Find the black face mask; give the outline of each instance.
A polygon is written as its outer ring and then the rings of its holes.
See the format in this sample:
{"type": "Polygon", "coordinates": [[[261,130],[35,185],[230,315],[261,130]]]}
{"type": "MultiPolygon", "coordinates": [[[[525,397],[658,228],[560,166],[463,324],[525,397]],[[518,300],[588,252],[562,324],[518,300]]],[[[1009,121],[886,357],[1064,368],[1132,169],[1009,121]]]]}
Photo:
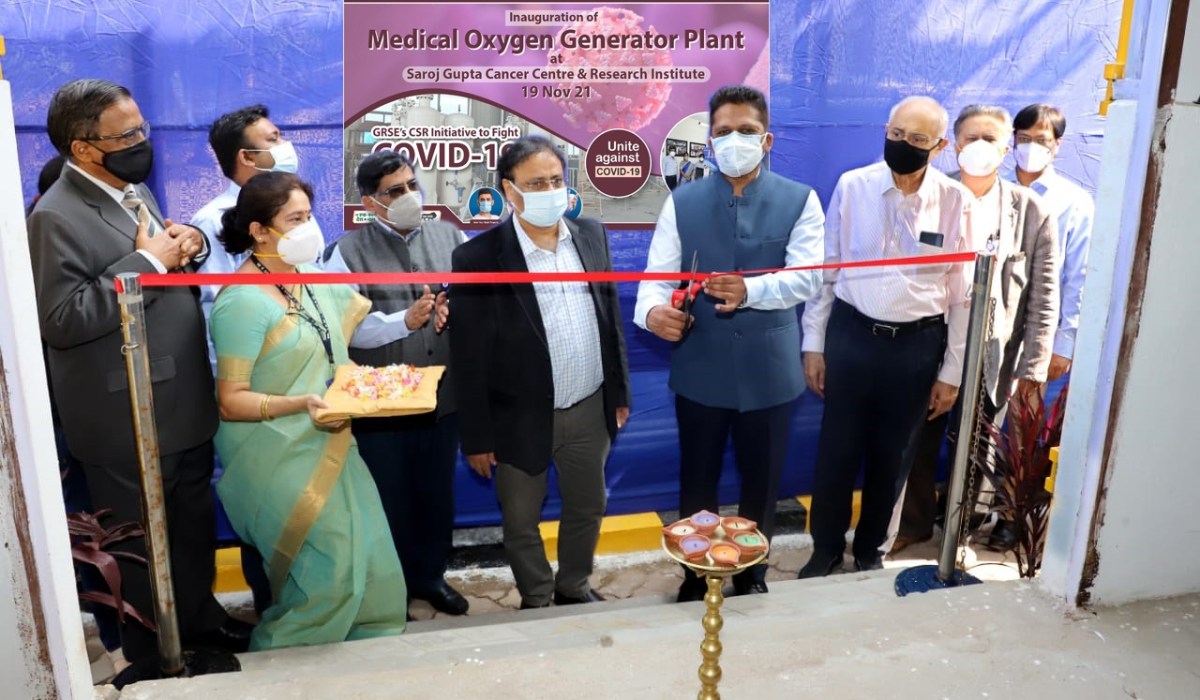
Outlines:
{"type": "Polygon", "coordinates": [[[889,168],[898,175],[906,175],[914,173],[927,165],[933,148],[927,149],[922,149],[912,145],[905,140],[895,140],[885,139],[884,159],[889,168]]]}
{"type": "Polygon", "coordinates": [[[139,143],[119,151],[104,152],[101,165],[110,173],[117,178],[128,183],[139,184],[145,181],[152,167],[154,154],[153,148],[147,139],[139,143]]]}

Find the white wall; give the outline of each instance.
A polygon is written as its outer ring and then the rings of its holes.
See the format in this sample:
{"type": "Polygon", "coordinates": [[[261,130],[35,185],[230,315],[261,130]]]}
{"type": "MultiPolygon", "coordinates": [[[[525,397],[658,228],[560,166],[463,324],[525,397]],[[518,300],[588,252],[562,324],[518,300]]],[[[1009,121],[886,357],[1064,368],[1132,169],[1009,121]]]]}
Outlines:
{"type": "Polygon", "coordinates": [[[709,135],[708,116],[706,112],[693,114],[682,120],[673,127],[666,138],[686,141],[694,143],[706,143],[709,135]]]}
{"type": "Polygon", "coordinates": [[[1114,435],[1105,508],[1096,543],[1099,565],[1091,600],[1107,604],[1200,591],[1200,550],[1195,537],[1200,530],[1196,501],[1200,496],[1200,444],[1197,440],[1197,398],[1200,394],[1200,326],[1196,317],[1200,295],[1200,231],[1197,227],[1195,203],[1200,181],[1200,106],[1192,103],[1200,94],[1200,3],[1191,2],[1179,88],[1165,132],[1165,153],[1140,326],[1136,332],[1127,382],[1114,435]]]}
{"type": "Polygon", "coordinates": [[[11,416],[15,441],[15,453],[0,455],[0,542],[0,697],[25,699],[93,697],[69,547],[41,348],[19,177],[10,84],[0,80],[0,349],[10,401],[0,409],[11,416]],[[26,561],[21,553],[18,535],[30,544],[33,561],[26,561]],[[37,644],[33,631],[38,624],[45,634],[45,644],[37,644]],[[21,491],[9,488],[15,470],[19,470],[21,491]],[[38,647],[48,647],[49,659],[39,656],[38,647]]]}

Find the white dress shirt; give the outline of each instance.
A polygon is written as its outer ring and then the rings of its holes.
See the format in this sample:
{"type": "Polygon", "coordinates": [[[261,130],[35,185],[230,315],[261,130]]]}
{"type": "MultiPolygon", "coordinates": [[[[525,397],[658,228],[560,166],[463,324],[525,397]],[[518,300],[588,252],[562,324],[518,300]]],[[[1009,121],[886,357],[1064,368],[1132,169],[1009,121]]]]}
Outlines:
{"type": "MultiPolygon", "coordinates": [[[[67,165],[96,185],[105,193],[114,199],[131,217],[137,223],[137,214],[124,206],[123,201],[126,193],[106,183],[77,166],[74,162],[68,160],[67,165]]],[[[137,249],[137,252],[147,259],[159,274],[164,274],[168,272],[166,265],[150,252],[143,249],[137,249]]]]}
{"type": "MultiPolygon", "coordinates": [[[[818,270],[806,271],[780,272],[744,277],[747,293],[745,307],[762,310],[774,310],[790,308],[813,297],[821,288],[822,273],[818,270]]],[[[789,267],[821,264],[825,217],[816,192],[811,191],[800,218],[792,226],[783,265],[789,267]]],[[[668,197],[659,216],[649,249],[646,272],[678,272],[683,270],[681,244],[673,197],[668,197]]],[[[678,287],[677,282],[643,281],[639,285],[633,321],[641,328],[647,329],[646,320],[650,310],[659,305],[669,303],[672,291],[678,287]]]]}
{"type": "Polygon", "coordinates": [[[676,156],[667,156],[662,159],[662,172],[663,176],[677,176],[679,171],[679,164],[676,156]]]}
{"type": "MultiPolygon", "coordinates": [[[[551,360],[555,409],[566,409],[595,393],[604,382],[597,315],[588,282],[548,282],[533,284],[546,335],[551,360]]],[[[524,231],[518,216],[512,216],[512,222],[529,271],[534,272],[586,272],[570,231],[560,219],[557,248],[552,252],[538,247],[524,231]]]]}
{"type": "Polygon", "coordinates": [[[1051,165],[1029,186],[1042,197],[1058,224],[1058,251],[1060,263],[1060,316],[1052,352],[1068,359],[1072,358],[1081,307],[1090,240],[1095,216],[1094,200],[1086,190],[1058,173],[1051,165]]]}
{"type": "MultiPolygon", "coordinates": [[[[906,196],[895,185],[891,171],[884,161],[843,173],[829,203],[825,234],[825,262],[832,263],[974,251],[979,248],[971,222],[971,203],[975,196],[959,183],[929,166],[917,192],[906,196]],[[921,232],[940,233],[944,237],[940,247],[920,242],[921,232]]],[[[803,352],[824,352],[826,326],[836,296],[865,315],[885,322],[906,323],[941,314],[948,318],[948,342],[937,380],[955,386],[960,385],[969,313],[969,293],[973,275],[973,264],[941,264],[920,266],[856,268],[825,271],[823,289],[806,307],[803,317],[803,352]]]]}

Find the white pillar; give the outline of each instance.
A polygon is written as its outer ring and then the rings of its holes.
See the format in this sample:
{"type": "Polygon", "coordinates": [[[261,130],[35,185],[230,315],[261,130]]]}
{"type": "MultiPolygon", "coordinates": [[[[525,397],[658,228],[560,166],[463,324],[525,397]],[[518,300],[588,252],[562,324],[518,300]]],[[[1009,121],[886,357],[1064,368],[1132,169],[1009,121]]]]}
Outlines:
{"type": "Polygon", "coordinates": [[[12,432],[0,438],[0,580],[0,695],[7,698],[91,698],[93,694],[72,565],[41,348],[18,165],[10,83],[0,80],[0,354],[8,396],[0,402],[0,431],[11,425],[12,432]]]}
{"type": "MultiPolygon", "coordinates": [[[[1142,0],[1138,5],[1133,28],[1133,44],[1125,79],[1117,82],[1117,101],[1110,106],[1096,200],[1096,211],[1081,318],[1074,357],[1058,473],[1041,577],[1043,587],[1074,605],[1082,586],[1087,587],[1096,572],[1084,572],[1093,546],[1093,519],[1111,516],[1102,509],[1097,516],[1097,500],[1117,469],[1135,472],[1143,466],[1110,462],[1108,475],[1101,473],[1111,438],[1120,439],[1119,433],[1110,436],[1110,414],[1115,401],[1123,411],[1122,397],[1112,395],[1127,331],[1127,305],[1135,248],[1141,231],[1143,193],[1152,145],[1160,134],[1163,113],[1158,109],[1158,96],[1171,0],[1142,0]]],[[[1103,556],[1097,561],[1101,571],[1122,565],[1103,556]]],[[[1176,365],[1167,371],[1184,373],[1195,372],[1191,365],[1176,365]]],[[[1151,539],[1170,541],[1172,532],[1156,532],[1151,539]]],[[[1180,523],[1191,515],[1179,512],[1180,523]]],[[[1141,507],[1157,507],[1147,500],[1141,507]]]]}

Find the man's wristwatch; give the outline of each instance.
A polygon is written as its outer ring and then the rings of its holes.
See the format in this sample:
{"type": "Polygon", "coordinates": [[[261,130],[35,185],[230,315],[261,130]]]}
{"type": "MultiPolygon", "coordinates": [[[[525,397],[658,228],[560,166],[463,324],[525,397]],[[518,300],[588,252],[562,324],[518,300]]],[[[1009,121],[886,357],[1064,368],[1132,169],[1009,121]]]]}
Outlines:
{"type": "Polygon", "coordinates": [[[744,294],[742,299],[739,303],[736,308],[741,309],[746,308],[748,304],[748,289],[744,294]]]}

